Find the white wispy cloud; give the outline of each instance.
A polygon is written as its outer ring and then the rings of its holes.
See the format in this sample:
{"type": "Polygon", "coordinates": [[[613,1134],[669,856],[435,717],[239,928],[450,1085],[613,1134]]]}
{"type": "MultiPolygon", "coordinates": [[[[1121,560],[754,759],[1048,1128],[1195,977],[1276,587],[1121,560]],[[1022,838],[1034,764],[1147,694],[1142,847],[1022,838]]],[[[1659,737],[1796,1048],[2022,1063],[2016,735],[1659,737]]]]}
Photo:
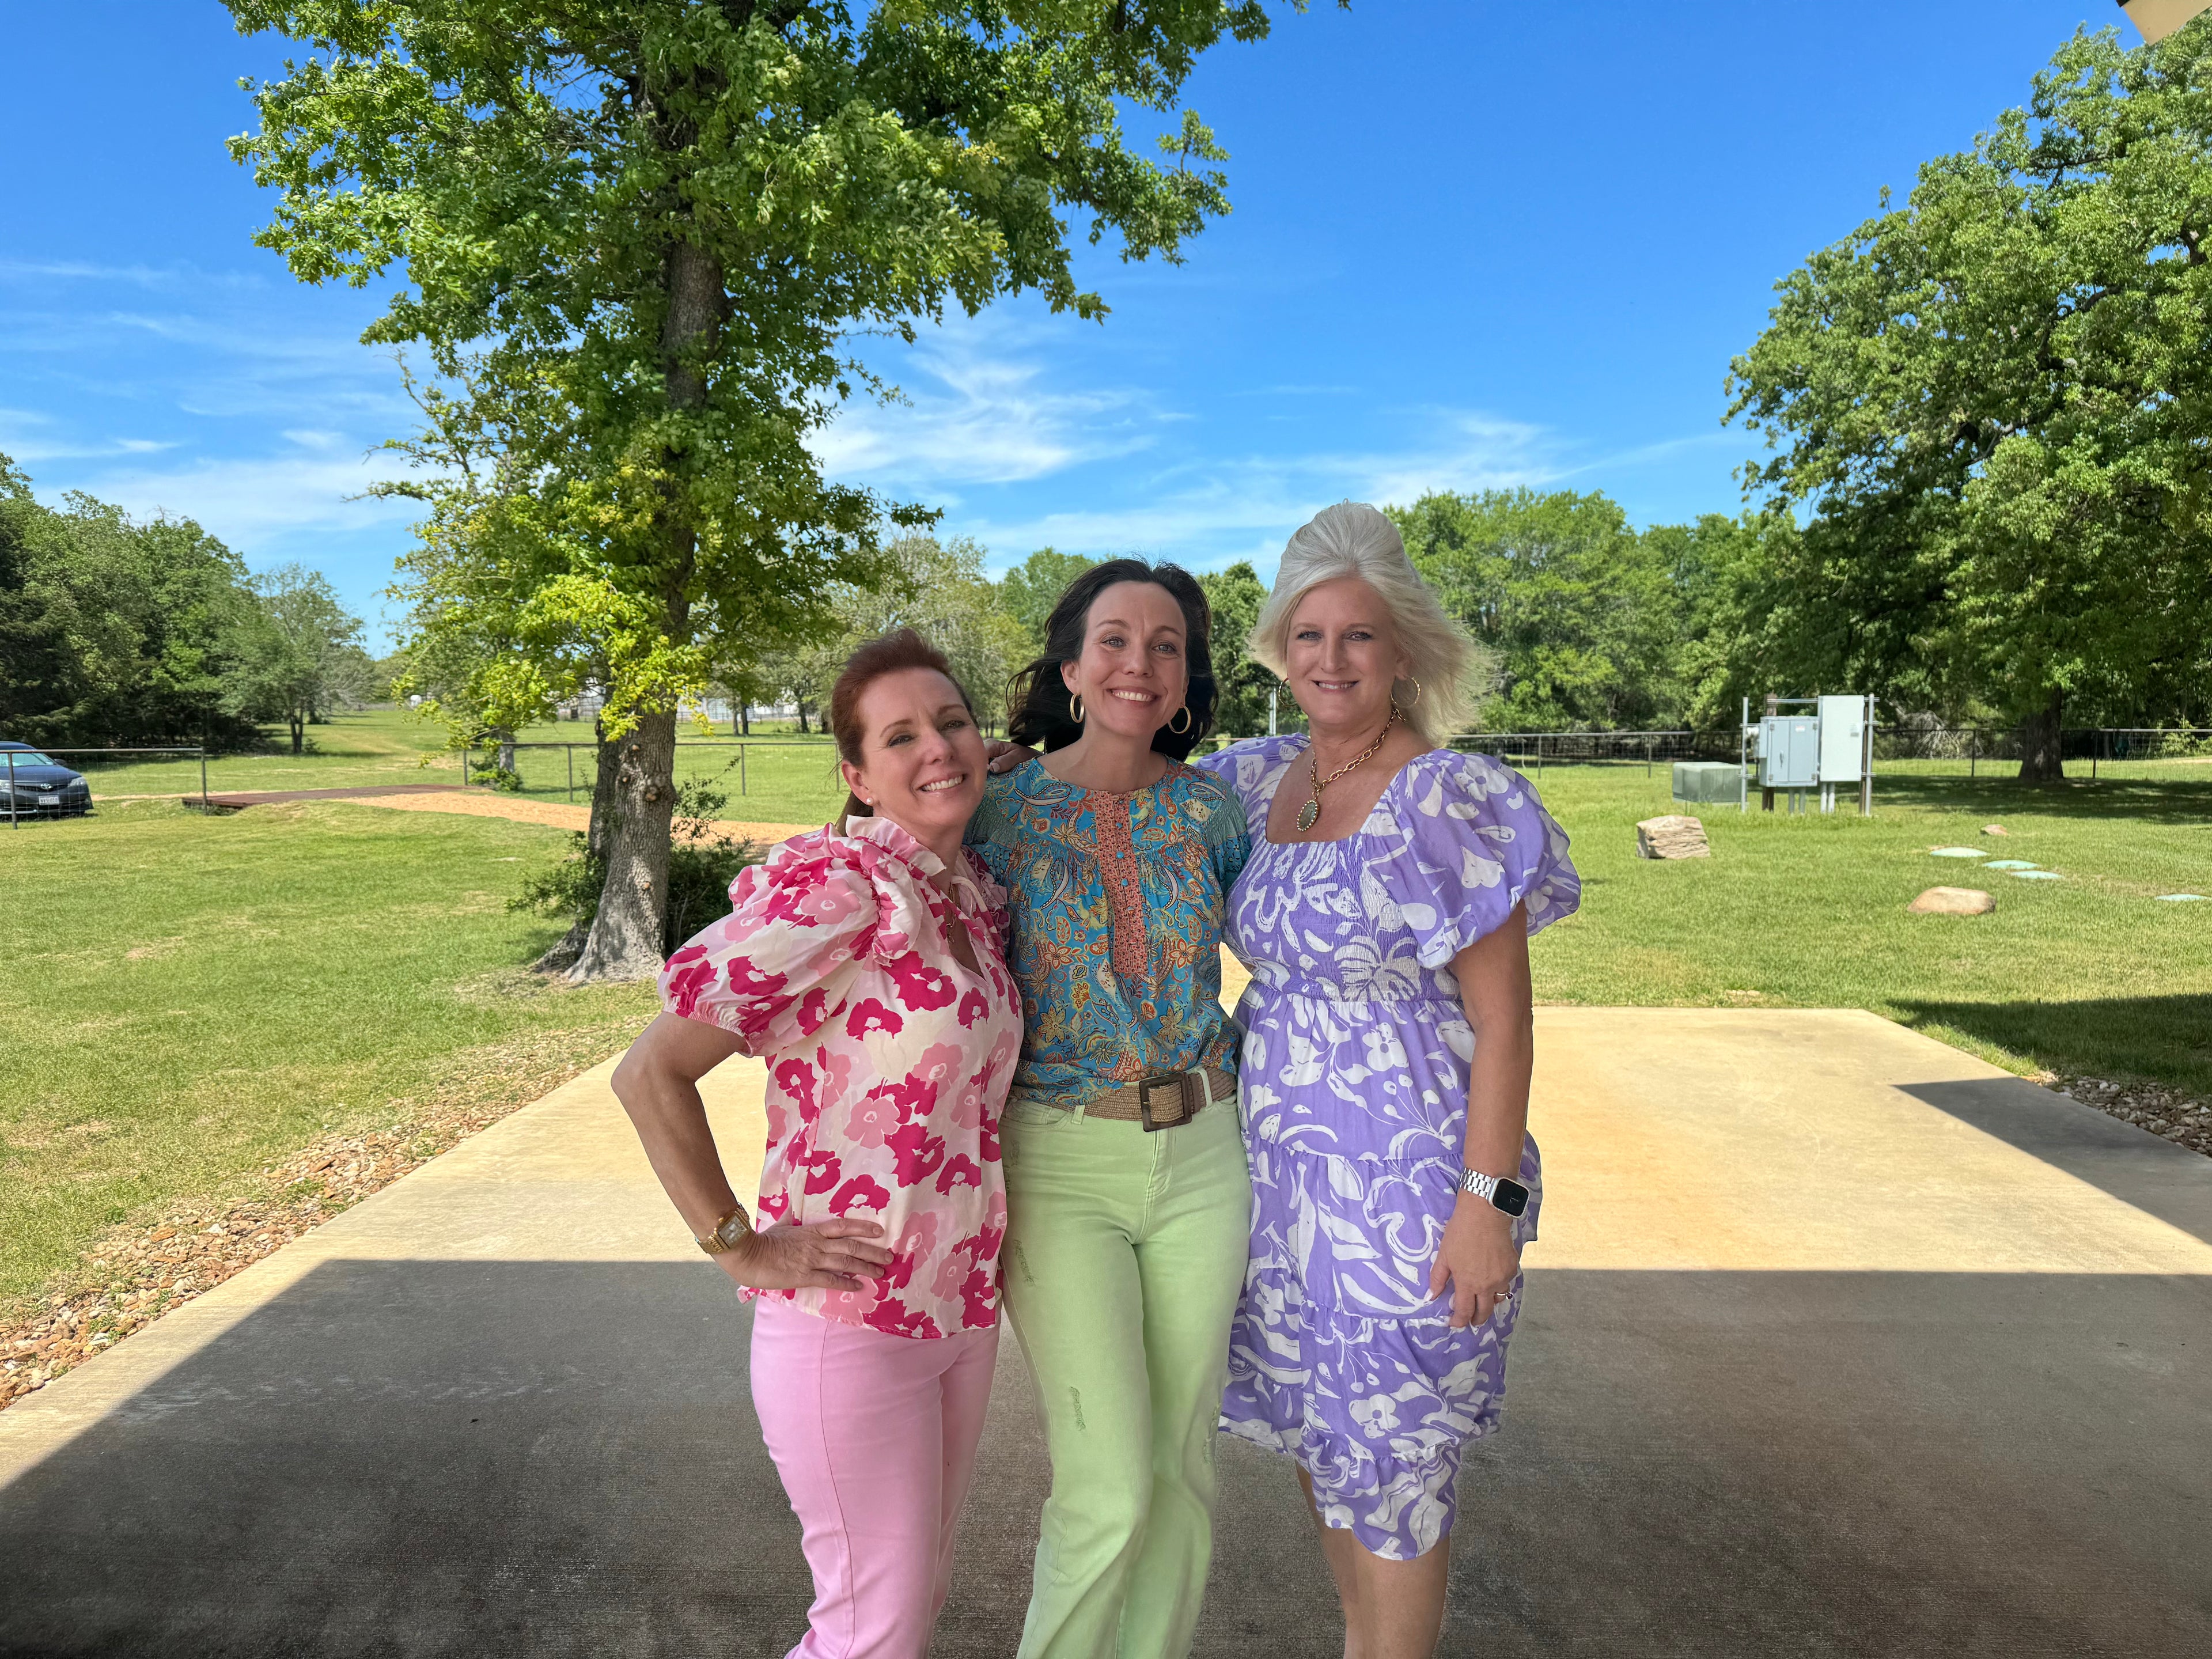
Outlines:
{"type": "Polygon", "coordinates": [[[812,443],[826,470],[842,479],[945,489],[964,484],[1003,484],[1042,477],[1077,465],[1133,454],[1152,445],[1158,425],[1181,417],[1157,407],[1151,395],[1137,388],[1109,386],[1064,390],[1048,386],[1044,362],[1023,349],[1036,343],[1022,326],[985,319],[952,321],[927,333],[895,367],[902,398],[890,403],[855,400],[812,443]]]}
{"type": "Polygon", "coordinates": [[[1562,443],[1541,427],[1471,411],[1425,410],[1412,422],[1416,434],[1403,451],[1332,451],[1185,462],[1156,471],[1115,494],[1141,499],[1100,507],[1071,507],[1007,521],[959,520],[950,526],[986,543],[1009,563],[1042,544],[1091,555],[1133,553],[1177,557],[1210,568],[1249,557],[1267,574],[1291,532],[1322,507],[1344,498],[1403,504],[1434,490],[1468,491],[1540,485],[1563,476],[1562,443]]]}
{"type": "Polygon", "coordinates": [[[120,265],[65,259],[0,258],[0,283],[120,283],[148,289],[201,289],[234,291],[266,287],[265,279],[255,273],[211,270],[189,264],[152,265],[138,263],[120,265]]]}
{"type": "Polygon", "coordinates": [[[320,450],[295,455],[279,454],[210,459],[168,470],[118,468],[92,471],[75,485],[141,518],[160,514],[191,519],[229,545],[251,551],[307,531],[352,530],[405,524],[419,510],[407,501],[362,498],[368,484],[398,471],[392,459],[320,450]]]}

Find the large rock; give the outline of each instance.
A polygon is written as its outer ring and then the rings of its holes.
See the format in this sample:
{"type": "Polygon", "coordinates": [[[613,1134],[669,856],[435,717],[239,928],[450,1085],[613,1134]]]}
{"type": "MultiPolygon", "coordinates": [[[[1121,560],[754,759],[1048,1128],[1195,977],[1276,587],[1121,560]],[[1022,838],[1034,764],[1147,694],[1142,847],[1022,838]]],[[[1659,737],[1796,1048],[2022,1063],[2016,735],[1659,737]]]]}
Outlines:
{"type": "Polygon", "coordinates": [[[1992,912],[1996,907],[1992,895],[1984,890],[1947,886],[1938,886],[1924,890],[1907,908],[1913,914],[1972,915],[1992,912]]]}
{"type": "Polygon", "coordinates": [[[1710,848],[1701,820],[1686,815],[1666,815],[1638,823],[1638,856],[1647,859],[1668,860],[1710,857],[1710,848]]]}

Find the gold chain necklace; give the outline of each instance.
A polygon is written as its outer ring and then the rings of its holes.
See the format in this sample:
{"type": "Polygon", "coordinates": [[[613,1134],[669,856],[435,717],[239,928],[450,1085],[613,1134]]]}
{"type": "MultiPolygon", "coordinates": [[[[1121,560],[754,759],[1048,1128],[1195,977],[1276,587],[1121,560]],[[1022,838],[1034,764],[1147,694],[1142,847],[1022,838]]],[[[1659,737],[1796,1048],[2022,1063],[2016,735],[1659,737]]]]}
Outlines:
{"type": "Polygon", "coordinates": [[[1296,820],[1297,831],[1304,833],[1311,830],[1320,816],[1322,791],[1377,754],[1398,720],[1401,713],[1394,699],[1384,726],[1376,740],[1364,751],[1323,779],[1319,775],[1317,763],[1310,746],[1309,769],[1312,792],[1310,799],[1300,809],[1296,820]]]}

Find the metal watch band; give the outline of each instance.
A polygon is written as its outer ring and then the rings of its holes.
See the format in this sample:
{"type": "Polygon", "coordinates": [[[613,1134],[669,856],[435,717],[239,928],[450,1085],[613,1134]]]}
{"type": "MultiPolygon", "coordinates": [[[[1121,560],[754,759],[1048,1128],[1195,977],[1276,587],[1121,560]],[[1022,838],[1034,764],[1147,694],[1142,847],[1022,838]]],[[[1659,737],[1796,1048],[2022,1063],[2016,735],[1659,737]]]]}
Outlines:
{"type": "Polygon", "coordinates": [[[1494,1199],[1500,1178],[1467,1169],[1462,1173],[1459,1183],[1459,1190],[1478,1197],[1487,1202],[1494,1199]]]}
{"type": "Polygon", "coordinates": [[[720,1219],[709,1233],[695,1238],[702,1251],[711,1255],[719,1255],[735,1248],[740,1240],[752,1231],[749,1216],[743,1205],[738,1205],[720,1219]]]}

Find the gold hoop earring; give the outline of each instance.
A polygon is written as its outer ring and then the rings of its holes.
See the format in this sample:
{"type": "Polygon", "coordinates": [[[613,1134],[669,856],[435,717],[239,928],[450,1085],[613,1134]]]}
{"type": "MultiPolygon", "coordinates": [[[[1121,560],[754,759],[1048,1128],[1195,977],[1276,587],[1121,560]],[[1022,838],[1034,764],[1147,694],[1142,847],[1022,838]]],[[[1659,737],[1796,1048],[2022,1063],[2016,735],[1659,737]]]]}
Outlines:
{"type": "Polygon", "coordinates": [[[1186,702],[1176,711],[1182,717],[1183,724],[1180,726],[1175,726],[1173,716],[1166,729],[1176,735],[1182,735],[1191,731],[1194,724],[1194,719],[1186,702]]]}
{"type": "Polygon", "coordinates": [[[1413,688],[1413,694],[1409,706],[1416,707],[1419,704],[1423,693],[1423,687],[1419,678],[1409,675],[1406,678],[1413,688]]]}
{"type": "Polygon", "coordinates": [[[1079,725],[1083,724],[1085,719],[1085,714],[1080,696],[1071,696],[1071,713],[1073,721],[1079,725]]]}

